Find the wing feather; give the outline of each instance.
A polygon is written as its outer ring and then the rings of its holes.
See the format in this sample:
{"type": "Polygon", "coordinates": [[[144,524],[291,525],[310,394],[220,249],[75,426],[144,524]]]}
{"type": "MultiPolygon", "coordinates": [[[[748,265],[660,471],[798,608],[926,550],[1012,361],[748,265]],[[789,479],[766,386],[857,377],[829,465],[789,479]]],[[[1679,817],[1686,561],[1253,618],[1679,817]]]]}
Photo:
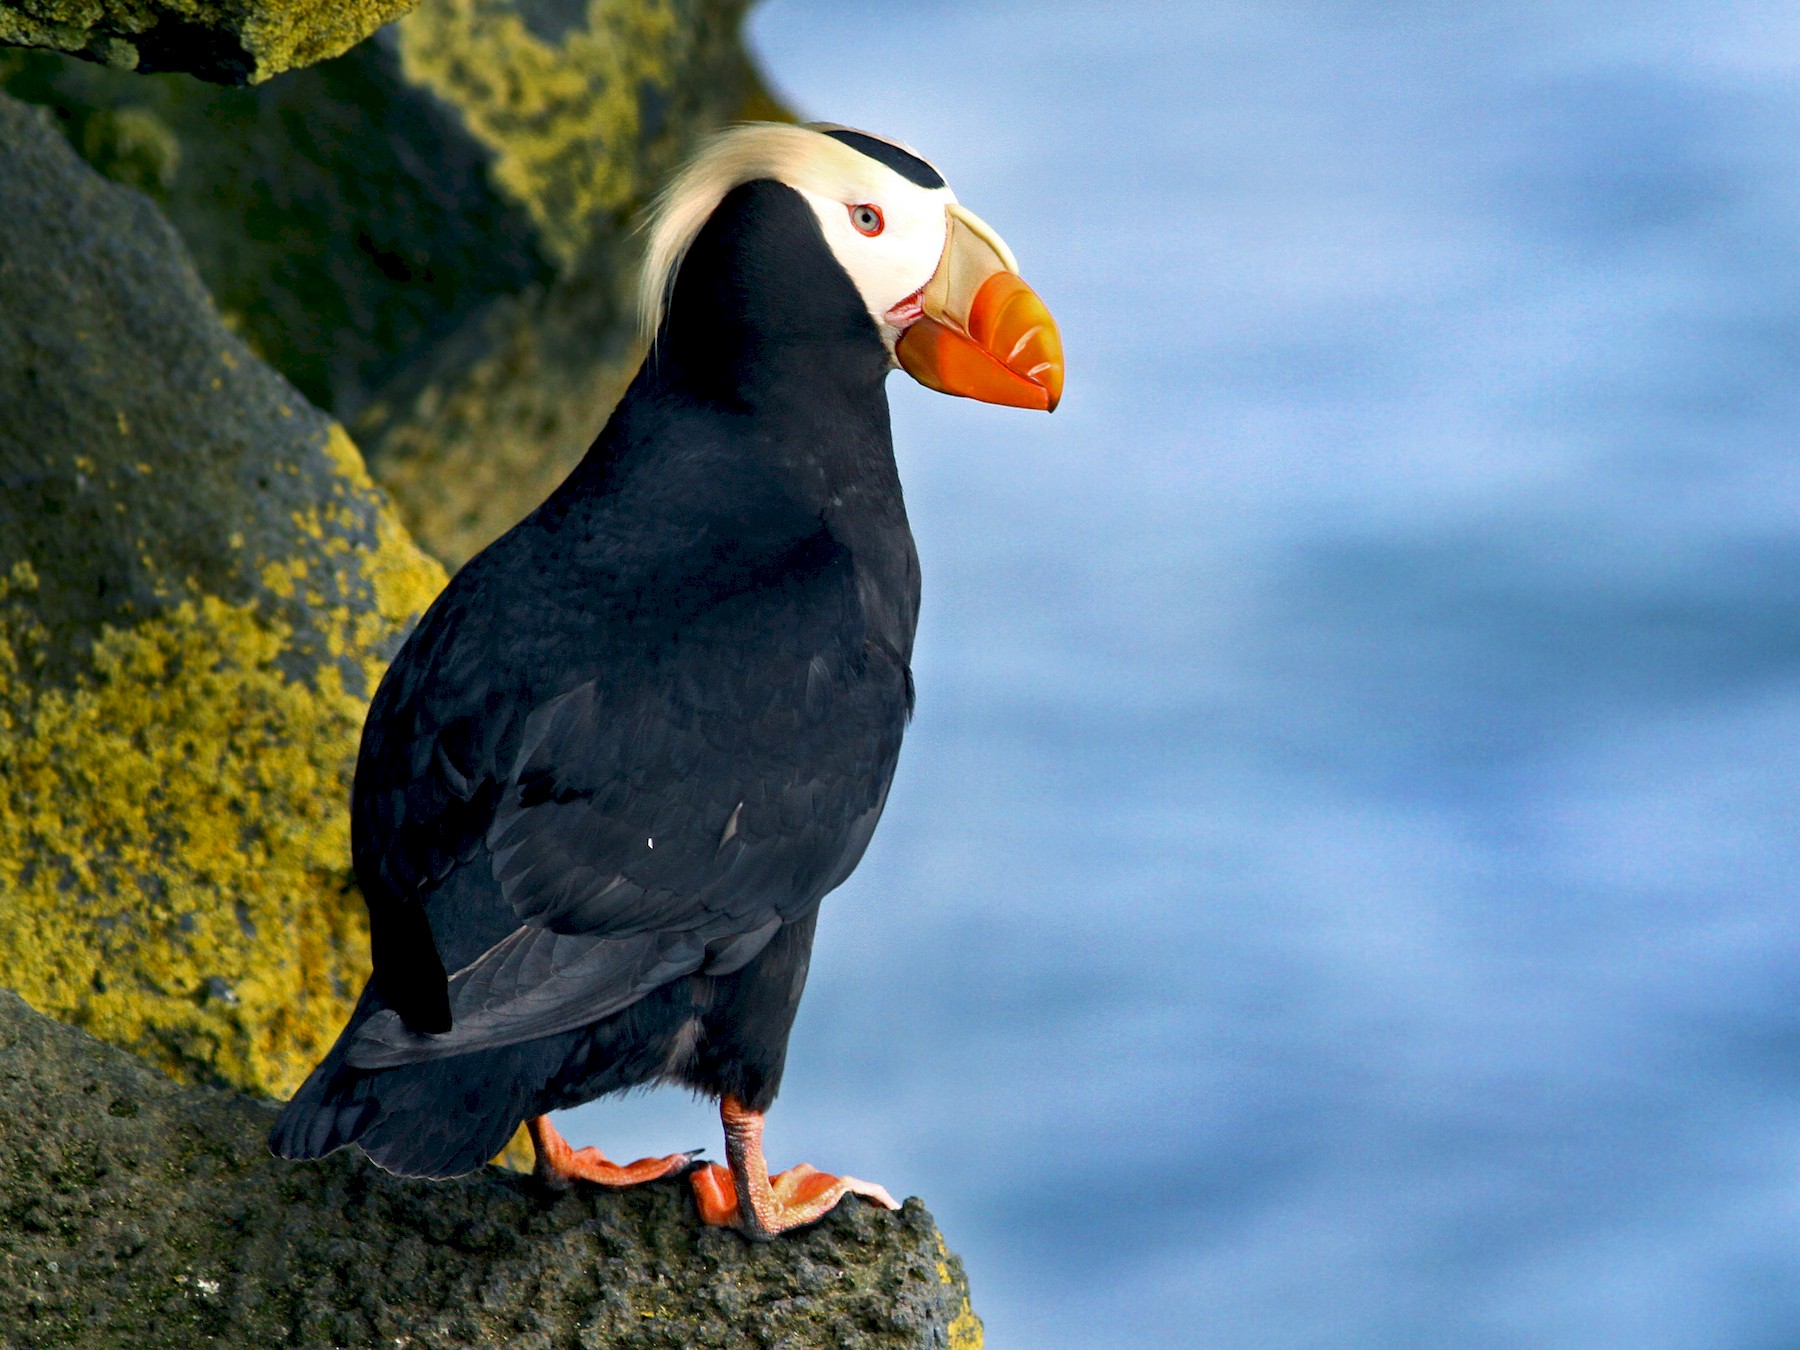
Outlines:
{"type": "MultiPolygon", "coordinates": [[[[609,1016],[662,984],[703,970],[725,975],[751,961],[782,925],[802,917],[855,866],[884,801],[904,725],[909,677],[889,647],[869,642],[849,556],[829,550],[802,566],[789,559],[754,586],[714,596],[702,609],[651,603],[635,625],[586,612],[559,629],[555,612],[538,615],[530,635],[502,634],[470,588],[458,614],[430,616],[379,692],[358,770],[356,851],[374,926],[422,905],[453,975],[440,985],[449,1016],[422,1021],[399,999],[364,1024],[348,1056],[353,1067],[379,1068],[546,1036],[609,1016]],[[570,647],[592,653],[586,671],[569,666],[570,647]]],[[[422,960],[387,944],[387,964],[422,960]]]]}

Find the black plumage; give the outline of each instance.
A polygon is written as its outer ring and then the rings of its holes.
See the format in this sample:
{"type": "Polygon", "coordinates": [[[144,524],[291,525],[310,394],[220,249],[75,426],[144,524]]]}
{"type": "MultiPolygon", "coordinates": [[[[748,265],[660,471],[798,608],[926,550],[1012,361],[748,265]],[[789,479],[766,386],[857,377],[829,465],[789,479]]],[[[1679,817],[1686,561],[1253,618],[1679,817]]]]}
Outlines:
{"type": "Polygon", "coordinates": [[[286,1158],[317,1157],[352,1141],[396,1173],[443,1176],[475,1169],[502,1147],[522,1119],[638,1084],[667,1080],[764,1110],[777,1093],[820,900],[858,864],[885,802],[913,697],[909,665],[920,597],[918,565],[894,465],[884,385],[891,358],[874,321],[799,193],[766,179],[730,191],[685,255],[652,353],[586,458],[549,500],[456,575],[402,649],[375,695],[357,764],[353,804],[353,861],[370,913],[375,973],[339,1040],[282,1114],[271,1143],[286,1158]]]}

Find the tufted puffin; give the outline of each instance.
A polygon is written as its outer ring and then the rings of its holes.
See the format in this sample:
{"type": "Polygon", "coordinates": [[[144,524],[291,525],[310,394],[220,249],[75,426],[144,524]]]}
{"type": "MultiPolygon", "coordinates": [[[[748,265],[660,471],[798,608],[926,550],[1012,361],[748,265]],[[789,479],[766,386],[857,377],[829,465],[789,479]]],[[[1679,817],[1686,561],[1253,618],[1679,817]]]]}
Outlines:
{"type": "Polygon", "coordinates": [[[996,232],[959,204],[936,168],[900,143],[840,126],[749,124],[720,134],[674,180],[652,215],[640,300],[649,354],[584,460],[539,508],[461,569],[410,635],[375,693],[361,741],[352,796],[352,863],[370,915],[373,973],[338,1040],[278,1117],[270,1145],[284,1159],[315,1159],[351,1143],[395,1174],[444,1178],[478,1169],[526,1122],[545,1183],[625,1186],[688,1170],[702,1220],[761,1240],[819,1218],[848,1193],[893,1207],[882,1187],[800,1166],[770,1177],[761,1146],[764,1114],[777,1094],[822,899],[855,869],[881,816],[914,697],[910,664],[921,581],[893,453],[884,379],[896,365],[934,390],[1048,411],[1060,396],[1064,368],[1058,331],[996,232]],[[720,1101],[728,1166],[698,1166],[690,1152],[616,1165],[594,1148],[571,1149],[546,1114],[630,1087],[677,1083],[720,1101]]]}

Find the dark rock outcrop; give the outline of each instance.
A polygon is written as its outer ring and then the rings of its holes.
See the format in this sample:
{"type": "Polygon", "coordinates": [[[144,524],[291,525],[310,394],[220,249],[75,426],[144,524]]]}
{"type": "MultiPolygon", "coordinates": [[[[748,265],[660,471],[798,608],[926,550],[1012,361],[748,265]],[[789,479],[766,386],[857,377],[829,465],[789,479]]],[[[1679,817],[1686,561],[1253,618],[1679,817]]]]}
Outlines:
{"type": "Polygon", "coordinates": [[[54,49],[127,71],[182,71],[212,81],[235,84],[260,82],[279,72],[335,56],[411,7],[415,0],[139,0],[0,0],[0,43],[54,49]]]}
{"type": "Polygon", "coordinates": [[[397,1180],[349,1153],[306,1166],[275,1161],[263,1146],[274,1108],[229,1092],[178,1086],[126,1055],[32,1012],[14,994],[0,990],[0,1344],[186,1350],[196,1346],[606,1347],[613,1350],[785,1347],[789,1350],[978,1350],[982,1340],[961,1269],[916,1199],[895,1215],[849,1201],[816,1227],[761,1246],[698,1224],[685,1181],[673,1180],[614,1194],[583,1185],[551,1200],[525,1178],[495,1169],[450,1183],[397,1180]]]}

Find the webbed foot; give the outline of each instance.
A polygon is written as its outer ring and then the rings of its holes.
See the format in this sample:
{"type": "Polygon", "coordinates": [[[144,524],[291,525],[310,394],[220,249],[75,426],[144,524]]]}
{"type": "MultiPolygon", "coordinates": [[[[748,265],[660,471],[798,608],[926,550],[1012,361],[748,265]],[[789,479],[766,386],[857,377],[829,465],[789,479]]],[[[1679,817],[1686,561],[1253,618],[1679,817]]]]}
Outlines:
{"type": "Polygon", "coordinates": [[[703,1224],[736,1228],[752,1239],[762,1240],[821,1219],[846,1195],[854,1194],[889,1210],[900,1207],[883,1186],[846,1176],[834,1176],[802,1163],[770,1178],[761,1146],[764,1118],[728,1095],[721,1101],[721,1115],[725,1128],[729,1167],[712,1164],[695,1170],[690,1178],[703,1224]]]}

